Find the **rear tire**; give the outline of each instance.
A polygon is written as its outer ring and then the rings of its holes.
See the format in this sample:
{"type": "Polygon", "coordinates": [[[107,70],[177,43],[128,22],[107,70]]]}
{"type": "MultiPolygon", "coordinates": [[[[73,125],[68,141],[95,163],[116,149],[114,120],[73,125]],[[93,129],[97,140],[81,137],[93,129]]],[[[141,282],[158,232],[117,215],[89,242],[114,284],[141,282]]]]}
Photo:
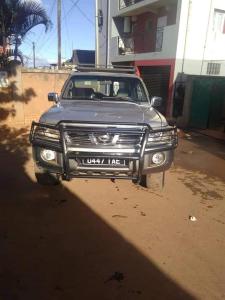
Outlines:
{"type": "Polygon", "coordinates": [[[165,172],[161,172],[159,173],[155,173],[151,174],[143,175],[141,177],[140,185],[146,188],[156,190],[162,190],[164,186],[165,176],[165,172]]]}
{"type": "Polygon", "coordinates": [[[35,173],[36,181],[37,179],[38,184],[42,185],[49,186],[59,185],[61,182],[59,175],[54,174],[52,173],[45,172],[41,173],[35,173]]]}

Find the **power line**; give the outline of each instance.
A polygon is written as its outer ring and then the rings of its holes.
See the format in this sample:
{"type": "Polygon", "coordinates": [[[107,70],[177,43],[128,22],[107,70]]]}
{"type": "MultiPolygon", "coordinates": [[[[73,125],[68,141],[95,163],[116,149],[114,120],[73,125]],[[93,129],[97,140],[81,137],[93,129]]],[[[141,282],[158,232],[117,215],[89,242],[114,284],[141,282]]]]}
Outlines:
{"type": "Polygon", "coordinates": [[[64,16],[63,18],[67,17],[72,11],[72,9],[76,6],[77,6],[80,1],[81,0],[76,0],[76,2],[74,2],[71,0],[71,1],[73,4],[71,7],[64,16]]]}
{"type": "MultiPolygon", "coordinates": [[[[53,31],[52,31],[50,36],[48,36],[46,40],[45,39],[39,48],[38,47],[38,52],[40,52],[40,51],[47,42],[49,42],[50,39],[52,39],[53,35],[54,37],[57,32],[57,27],[55,27],[53,31]]],[[[73,4],[63,17],[62,19],[62,23],[66,18],[70,13],[71,13],[73,8],[77,5],[80,0],[78,0],[74,3],[73,4]]]]}
{"type": "MultiPolygon", "coordinates": [[[[77,2],[75,2],[72,0],[70,1],[74,4],[72,5],[75,5],[77,9],[88,22],[94,27],[95,27],[95,22],[91,19],[90,18],[80,7],[77,2]]],[[[102,43],[99,47],[99,48],[103,48],[107,42],[107,37],[104,32],[102,32],[102,36],[104,39],[104,41],[102,43]]],[[[115,46],[112,48],[117,47],[117,45],[115,46]]],[[[107,25],[108,27],[108,24],[107,25]]]]}
{"type": "Polygon", "coordinates": [[[95,26],[95,25],[94,21],[90,19],[82,9],[77,5],[77,8],[79,11],[83,16],[86,20],[94,26],[95,26]]]}
{"type": "MultiPolygon", "coordinates": [[[[56,31],[56,26],[53,31],[52,29],[51,35],[47,36],[46,40],[45,38],[44,40],[41,45],[41,46],[38,47],[38,52],[37,50],[38,54],[40,51],[46,43],[46,42],[50,40],[51,37],[52,39],[53,33],[57,32],[56,31]]],[[[52,7],[51,5],[49,17],[51,20],[51,16],[52,17],[56,2],[56,0],[53,0],[52,7]]],[[[36,45],[37,44],[39,40],[44,33],[44,29],[40,34],[36,41],[36,45]]]]}
{"type": "MultiPolygon", "coordinates": [[[[72,0],[70,1],[75,5],[78,10],[89,23],[91,23],[95,28],[95,22],[89,18],[85,12],[79,7],[81,6],[78,6],[78,3],[74,3],[74,1],[72,0]]],[[[102,33],[104,40],[104,41],[99,47],[99,48],[103,48],[103,47],[106,43],[107,38],[105,34],[103,33],[102,33]]]]}
{"type": "Polygon", "coordinates": [[[79,1],[74,2],[73,0],[70,1],[76,6],[76,7],[86,20],[94,26],[95,26],[95,22],[88,17],[86,13],[82,10],[78,4],[79,1]]]}
{"type": "MultiPolygon", "coordinates": [[[[94,27],[95,27],[95,23],[85,12],[78,4],[79,4],[80,0],[71,0],[72,4],[70,8],[66,11],[65,12],[65,7],[63,2],[63,8],[62,25],[65,25],[66,32],[69,42],[70,40],[70,35],[67,21],[67,17],[68,17],[76,6],[77,9],[83,17],[84,18],[94,27]]],[[[47,37],[48,38],[44,39],[40,46],[37,47],[36,53],[39,54],[43,47],[52,40],[52,38],[56,36],[57,32],[57,26],[54,27],[54,28],[47,37]]],[[[52,15],[55,5],[56,1],[53,1],[50,12],[50,15],[52,15]]],[[[104,40],[105,40],[100,47],[103,47],[106,41],[106,37],[104,33],[102,33],[104,40]]],[[[44,32],[42,32],[38,37],[36,41],[36,43],[37,45],[37,41],[40,39],[44,32]]],[[[64,48],[67,49],[67,47],[64,48]]]]}
{"type": "Polygon", "coordinates": [[[40,51],[47,42],[49,42],[50,39],[54,36],[55,36],[56,32],[56,28],[55,27],[54,31],[51,32],[51,35],[48,36],[47,39],[46,38],[38,48],[38,54],[40,51]]]}
{"type": "MultiPolygon", "coordinates": [[[[57,1],[53,0],[52,5],[50,9],[49,17],[50,21],[53,13],[53,12],[56,2],[57,1]]],[[[42,32],[41,30],[41,32],[36,40],[36,44],[37,44],[40,38],[44,33],[45,32],[44,27],[42,32]]]]}

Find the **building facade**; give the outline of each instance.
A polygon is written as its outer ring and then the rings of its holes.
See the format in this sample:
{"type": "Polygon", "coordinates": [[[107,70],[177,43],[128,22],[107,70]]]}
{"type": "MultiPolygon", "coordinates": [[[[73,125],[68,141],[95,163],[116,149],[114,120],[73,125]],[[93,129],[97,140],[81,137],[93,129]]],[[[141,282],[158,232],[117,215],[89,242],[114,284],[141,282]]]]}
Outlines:
{"type": "Polygon", "coordinates": [[[185,81],[186,75],[192,75],[225,76],[225,0],[219,0],[103,0],[96,0],[96,63],[104,65],[115,64],[123,64],[134,65],[138,67],[141,75],[145,82],[151,96],[161,96],[164,101],[163,106],[161,110],[165,115],[170,116],[173,110],[173,101],[182,97],[182,86],[185,81]]]}

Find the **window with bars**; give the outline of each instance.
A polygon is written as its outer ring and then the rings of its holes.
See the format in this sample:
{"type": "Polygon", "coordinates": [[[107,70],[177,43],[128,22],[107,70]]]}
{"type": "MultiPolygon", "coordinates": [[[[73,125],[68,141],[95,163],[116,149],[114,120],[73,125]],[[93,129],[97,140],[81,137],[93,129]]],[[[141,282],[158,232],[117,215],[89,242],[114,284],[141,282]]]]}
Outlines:
{"type": "Polygon", "coordinates": [[[216,33],[217,32],[225,34],[225,11],[217,9],[215,9],[214,12],[213,29],[216,33]]]}
{"type": "Polygon", "coordinates": [[[219,63],[208,63],[207,66],[207,74],[212,75],[219,75],[220,73],[221,64],[219,63]]]}

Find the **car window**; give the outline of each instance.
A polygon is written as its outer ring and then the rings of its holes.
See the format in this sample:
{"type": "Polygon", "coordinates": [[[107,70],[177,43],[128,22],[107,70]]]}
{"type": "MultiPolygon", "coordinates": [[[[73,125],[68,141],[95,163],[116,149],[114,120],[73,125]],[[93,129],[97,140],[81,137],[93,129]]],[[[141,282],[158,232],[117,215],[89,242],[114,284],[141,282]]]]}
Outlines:
{"type": "Polygon", "coordinates": [[[76,75],[71,77],[66,86],[62,95],[62,99],[80,100],[85,99],[93,99],[115,101],[124,101],[143,102],[147,102],[148,100],[145,90],[142,83],[138,78],[126,77],[104,76],[92,76],[76,75]]]}
{"type": "Polygon", "coordinates": [[[140,83],[142,82],[139,82],[136,87],[137,97],[138,101],[145,102],[147,101],[147,96],[145,92],[142,84],[140,83]]]}

